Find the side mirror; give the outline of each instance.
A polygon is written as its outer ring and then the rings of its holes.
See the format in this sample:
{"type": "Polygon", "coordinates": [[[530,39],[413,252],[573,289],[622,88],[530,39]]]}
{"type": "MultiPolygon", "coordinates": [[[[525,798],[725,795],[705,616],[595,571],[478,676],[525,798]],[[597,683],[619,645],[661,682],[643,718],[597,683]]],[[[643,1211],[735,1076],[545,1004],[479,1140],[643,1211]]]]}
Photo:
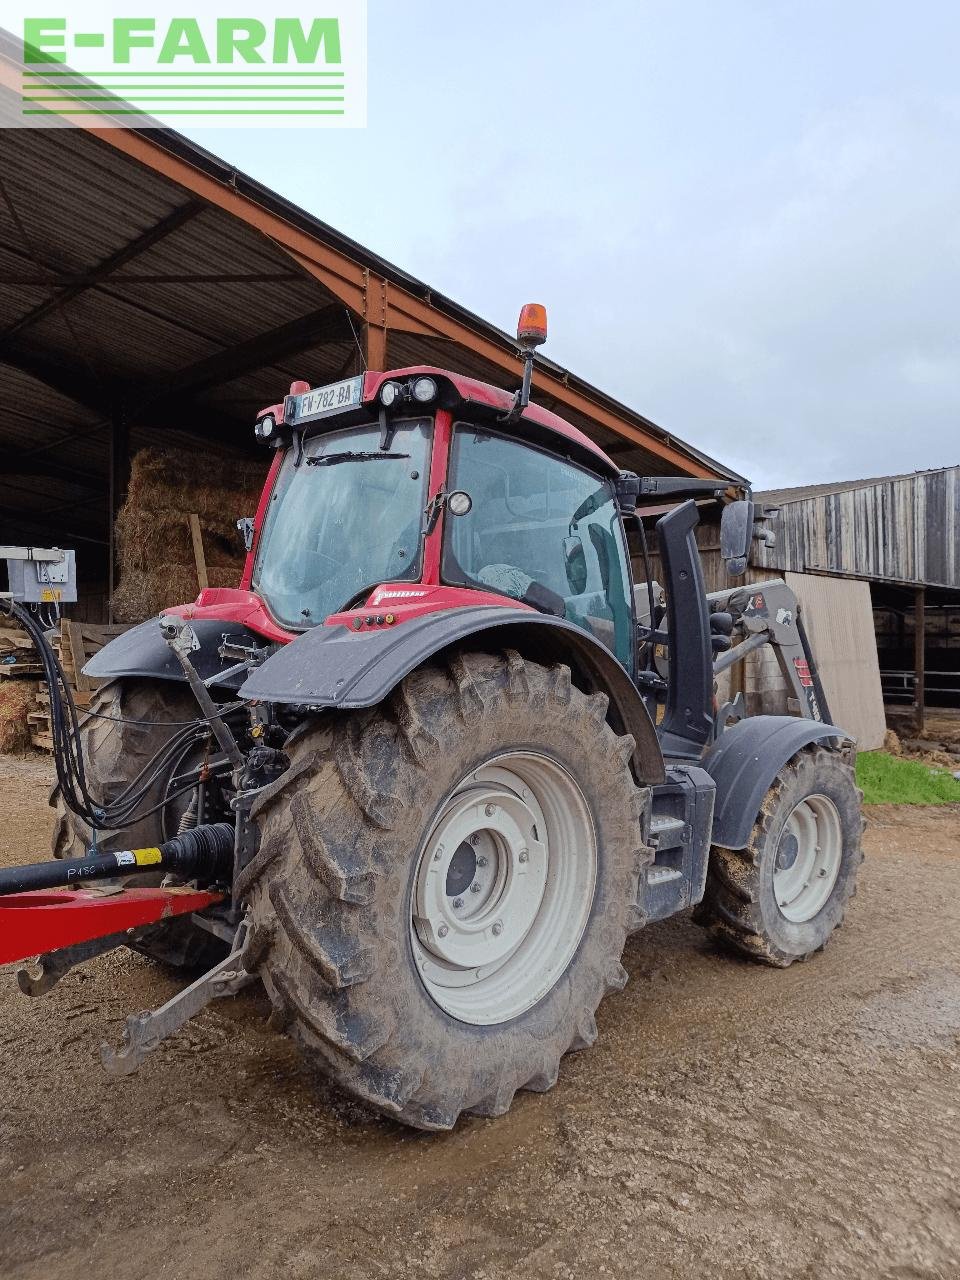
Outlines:
{"type": "Polygon", "coordinates": [[[248,553],[252,550],[253,545],[255,521],[250,517],[243,517],[237,520],[236,524],[242,538],[245,549],[248,553]]]}
{"type": "Polygon", "coordinates": [[[580,537],[575,535],[567,537],[563,540],[563,549],[565,568],[567,581],[572,595],[580,595],[586,590],[588,571],[586,559],[582,541],[580,537]]]}
{"type": "Polygon", "coordinates": [[[740,576],[745,573],[753,534],[754,512],[754,504],[751,499],[734,501],[724,507],[721,518],[720,535],[720,549],[722,558],[726,561],[727,573],[732,576],[740,576]]]}

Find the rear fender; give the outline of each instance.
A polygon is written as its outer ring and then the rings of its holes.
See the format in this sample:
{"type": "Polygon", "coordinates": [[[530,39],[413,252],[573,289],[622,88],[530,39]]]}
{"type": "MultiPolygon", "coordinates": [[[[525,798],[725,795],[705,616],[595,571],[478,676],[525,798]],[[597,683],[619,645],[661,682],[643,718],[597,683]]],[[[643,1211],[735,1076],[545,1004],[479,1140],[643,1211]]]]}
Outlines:
{"type": "Polygon", "coordinates": [[[816,741],[835,750],[850,741],[849,735],[835,726],[792,716],[756,716],[739,722],[724,731],[700,761],[701,765],[714,779],[716,784],[716,799],[711,843],[734,850],[746,847],[764,797],[781,769],[797,751],[816,741]]]}
{"type": "MultiPolygon", "coordinates": [[[[83,668],[83,674],[97,679],[138,678],[185,681],[183,669],[160,632],[159,619],[155,617],[117,636],[92,657],[83,668]]],[[[193,618],[190,624],[200,643],[200,648],[191,654],[191,659],[202,680],[207,680],[237,663],[235,659],[222,659],[217,651],[225,639],[248,648],[263,645],[263,638],[242,625],[228,621],[193,618]]],[[[244,673],[240,672],[222,681],[212,681],[218,686],[235,689],[242,683],[244,673]]]]}
{"type": "Polygon", "coordinates": [[[563,662],[570,666],[577,683],[588,691],[603,691],[610,699],[609,720],[616,731],[633,735],[636,745],[633,761],[637,778],[646,783],[660,782],[664,776],[662,753],[650,715],[627,671],[606,648],[578,627],[562,619],[512,607],[486,606],[460,608],[421,615],[398,626],[359,631],[340,626],[320,626],[300,635],[252,672],[240,690],[241,697],[320,710],[364,708],[381,703],[407,674],[450,649],[468,647],[492,653],[510,648],[535,661],[546,663],[563,662]]]}

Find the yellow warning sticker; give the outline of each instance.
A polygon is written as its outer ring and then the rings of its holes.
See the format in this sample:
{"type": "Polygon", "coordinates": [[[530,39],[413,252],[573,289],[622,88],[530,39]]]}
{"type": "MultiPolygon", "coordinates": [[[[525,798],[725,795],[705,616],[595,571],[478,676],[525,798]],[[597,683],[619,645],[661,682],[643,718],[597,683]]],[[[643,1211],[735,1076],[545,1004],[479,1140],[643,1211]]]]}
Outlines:
{"type": "Polygon", "coordinates": [[[62,597],[62,590],[47,587],[43,587],[40,593],[42,603],[59,603],[62,597]]]}
{"type": "Polygon", "coordinates": [[[155,847],[134,850],[135,857],[137,865],[141,866],[155,864],[162,861],[162,857],[160,849],[155,847]]]}

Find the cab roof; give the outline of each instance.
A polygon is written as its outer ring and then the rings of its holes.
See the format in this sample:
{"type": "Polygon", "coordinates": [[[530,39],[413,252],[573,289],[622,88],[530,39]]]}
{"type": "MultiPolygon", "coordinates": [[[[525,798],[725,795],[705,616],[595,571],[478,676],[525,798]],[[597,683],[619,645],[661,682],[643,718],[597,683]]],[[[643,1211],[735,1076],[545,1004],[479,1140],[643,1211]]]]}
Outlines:
{"type": "MultiPolygon", "coordinates": [[[[513,407],[514,393],[479,380],[434,366],[420,365],[380,372],[368,370],[364,375],[362,401],[365,407],[375,405],[382,383],[423,376],[433,377],[441,387],[440,403],[443,408],[456,408],[458,404],[468,406],[495,425],[498,418],[513,407]]],[[[522,436],[526,427],[532,441],[547,448],[560,449],[565,443],[567,452],[578,455],[581,461],[593,469],[614,477],[620,475],[620,469],[595,442],[584,433],[556,414],[534,403],[529,403],[511,433],[522,436]]],[[[279,424],[283,422],[283,403],[262,408],[258,417],[271,413],[279,424]]],[[[333,416],[316,425],[320,429],[330,429],[343,420],[333,416]]]]}

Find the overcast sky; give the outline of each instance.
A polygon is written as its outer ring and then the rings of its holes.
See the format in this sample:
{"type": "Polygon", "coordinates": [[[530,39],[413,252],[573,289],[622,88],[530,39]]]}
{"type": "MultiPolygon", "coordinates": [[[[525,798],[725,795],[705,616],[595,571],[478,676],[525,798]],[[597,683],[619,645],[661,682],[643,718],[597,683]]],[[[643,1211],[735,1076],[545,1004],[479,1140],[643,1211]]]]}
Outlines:
{"type": "Polygon", "coordinates": [[[449,0],[369,0],[369,121],[366,131],[197,131],[195,139],[333,225],[506,330],[513,328],[520,303],[533,299],[549,306],[549,356],[764,486],[858,477],[960,462],[960,4],[955,0],[795,0],[631,0],[453,3],[449,0]]]}

